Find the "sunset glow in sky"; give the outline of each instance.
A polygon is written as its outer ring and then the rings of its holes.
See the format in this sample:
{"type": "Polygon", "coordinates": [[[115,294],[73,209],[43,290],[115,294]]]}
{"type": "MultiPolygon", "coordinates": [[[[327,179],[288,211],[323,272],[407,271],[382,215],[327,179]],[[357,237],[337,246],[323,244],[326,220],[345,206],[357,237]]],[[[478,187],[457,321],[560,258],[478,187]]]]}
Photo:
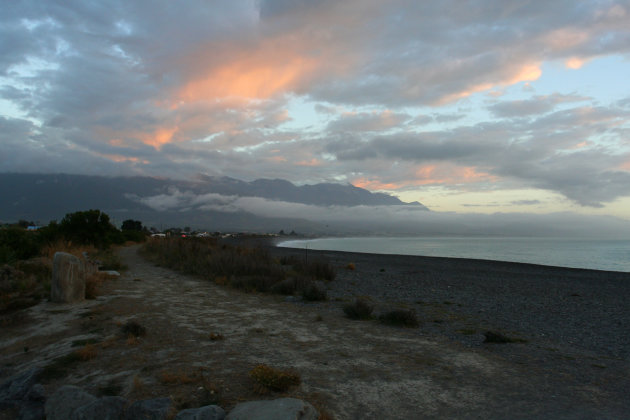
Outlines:
{"type": "Polygon", "coordinates": [[[411,0],[330,0],[140,1],[48,1],[5,2],[0,13],[0,172],[45,172],[105,175],[141,175],[189,178],[197,174],[222,175],[243,179],[280,178],[299,184],[325,182],[349,183],[374,191],[386,191],[406,201],[420,201],[432,210],[471,213],[517,212],[544,213],[563,211],[630,217],[630,1],[534,1],[506,0],[422,2],[411,0]]]}

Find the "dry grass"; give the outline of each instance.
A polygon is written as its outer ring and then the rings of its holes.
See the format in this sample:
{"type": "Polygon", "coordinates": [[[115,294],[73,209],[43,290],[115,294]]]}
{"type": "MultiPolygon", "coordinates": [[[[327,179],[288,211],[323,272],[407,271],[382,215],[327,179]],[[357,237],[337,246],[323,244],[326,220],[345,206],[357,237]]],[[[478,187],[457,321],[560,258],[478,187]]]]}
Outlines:
{"type": "Polygon", "coordinates": [[[83,348],[79,349],[74,352],[78,357],[81,361],[86,361],[91,360],[97,357],[98,353],[98,350],[96,346],[88,343],[83,348]]]}
{"type": "Polygon", "coordinates": [[[251,248],[221,244],[214,238],[170,238],[172,239],[149,240],[141,249],[142,254],[156,264],[189,274],[198,275],[204,278],[211,279],[217,284],[251,292],[258,292],[284,294],[306,293],[307,297],[314,296],[314,300],[325,298],[320,288],[314,289],[313,285],[316,280],[332,280],[335,276],[334,269],[326,261],[316,260],[307,262],[301,258],[289,257],[276,261],[264,248],[251,248]]]}
{"type": "Polygon", "coordinates": [[[250,378],[254,380],[255,384],[255,391],[261,393],[265,393],[269,390],[273,391],[282,392],[286,391],[291,387],[299,385],[301,382],[300,375],[293,371],[277,369],[263,364],[259,364],[251,370],[249,374],[250,378]]]}
{"type": "Polygon", "coordinates": [[[84,252],[90,255],[96,255],[97,251],[96,247],[92,245],[82,245],[74,244],[70,241],[60,240],[59,241],[46,245],[42,249],[42,256],[52,260],[56,252],[63,252],[71,254],[83,259],[84,252]]]}
{"type": "Polygon", "coordinates": [[[159,373],[159,380],[162,384],[169,385],[178,385],[189,384],[198,382],[201,378],[185,373],[179,372],[163,371],[159,373]]]}

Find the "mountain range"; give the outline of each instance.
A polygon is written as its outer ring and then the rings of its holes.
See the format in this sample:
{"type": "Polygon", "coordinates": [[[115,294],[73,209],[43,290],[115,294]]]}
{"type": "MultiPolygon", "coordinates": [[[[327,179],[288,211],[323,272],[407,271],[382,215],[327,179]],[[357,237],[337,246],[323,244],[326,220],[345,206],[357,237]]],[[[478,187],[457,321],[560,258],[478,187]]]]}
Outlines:
{"type": "Polygon", "coordinates": [[[322,223],[310,220],[302,214],[302,210],[315,206],[319,208],[365,206],[412,206],[416,209],[429,210],[418,202],[406,203],[388,194],[371,192],[355,186],[327,183],[299,186],[282,179],[259,179],[249,182],[227,177],[214,177],[200,175],[190,180],[183,180],[149,177],[110,177],[63,174],[37,174],[3,173],[0,177],[0,195],[2,202],[0,209],[0,222],[12,222],[20,219],[37,221],[43,225],[52,220],[59,220],[67,213],[94,208],[102,210],[119,223],[126,219],[139,219],[147,226],[153,226],[159,229],[174,226],[223,231],[243,230],[273,232],[281,229],[320,234],[326,230],[322,223]],[[291,214],[278,217],[267,214],[258,214],[256,206],[291,202],[296,210],[291,214]]]}

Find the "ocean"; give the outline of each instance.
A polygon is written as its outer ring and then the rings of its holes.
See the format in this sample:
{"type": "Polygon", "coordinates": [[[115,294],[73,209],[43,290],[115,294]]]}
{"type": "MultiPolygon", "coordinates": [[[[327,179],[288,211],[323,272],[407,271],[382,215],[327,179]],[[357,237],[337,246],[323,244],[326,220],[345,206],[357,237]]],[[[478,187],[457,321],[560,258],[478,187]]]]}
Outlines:
{"type": "Polygon", "coordinates": [[[505,238],[493,237],[352,237],[350,238],[322,238],[306,240],[292,240],[279,243],[279,247],[304,248],[319,250],[325,250],[389,254],[466,258],[528,263],[563,267],[582,268],[613,271],[630,272],[630,240],[607,240],[555,238],[536,238],[514,237],[505,238]]]}

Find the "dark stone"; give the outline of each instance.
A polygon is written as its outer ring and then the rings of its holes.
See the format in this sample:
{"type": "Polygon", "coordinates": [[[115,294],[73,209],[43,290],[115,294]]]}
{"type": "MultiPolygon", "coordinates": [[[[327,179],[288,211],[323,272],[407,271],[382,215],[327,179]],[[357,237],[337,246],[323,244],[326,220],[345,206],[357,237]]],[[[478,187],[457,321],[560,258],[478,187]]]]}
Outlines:
{"type": "Polygon", "coordinates": [[[72,416],[71,420],[90,420],[94,419],[105,420],[118,420],[123,417],[128,401],[122,397],[114,396],[106,396],[80,407],[75,410],[72,416]]]}
{"type": "Polygon", "coordinates": [[[0,385],[0,404],[5,402],[10,404],[10,401],[19,400],[23,400],[27,398],[27,396],[35,384],[42,371],[42,368],[33,368],[23,373],[16,375],[0,385]]]}
{"type": "Polygon", "coordinates": [[[125,413],[125,419],[130,420],[136,420],[140,419],[147,420],[164,420],[168,418],[173,408],[171,398],[157,398],[154,399],[138,401],[132,404],[125,413]]]}
{"type": "Polygon", "coordinates": [[[292,398],[281,398],[281,399],[261,401],[253,401],[237,404],[231,412],[226,416],[226,420],[317,420],[319,415],[316,409],[310,404],[301,400],[292,398]]]}
{"type": "Polygon", "coordinates": [[[78,408],[89,404],[97,400],[97,398],[78,387],[67,385],[60,388],[48,398],[45,404],[45,412],[47,420],[67,420],[71,419],[73,414],[78,408]]]}

